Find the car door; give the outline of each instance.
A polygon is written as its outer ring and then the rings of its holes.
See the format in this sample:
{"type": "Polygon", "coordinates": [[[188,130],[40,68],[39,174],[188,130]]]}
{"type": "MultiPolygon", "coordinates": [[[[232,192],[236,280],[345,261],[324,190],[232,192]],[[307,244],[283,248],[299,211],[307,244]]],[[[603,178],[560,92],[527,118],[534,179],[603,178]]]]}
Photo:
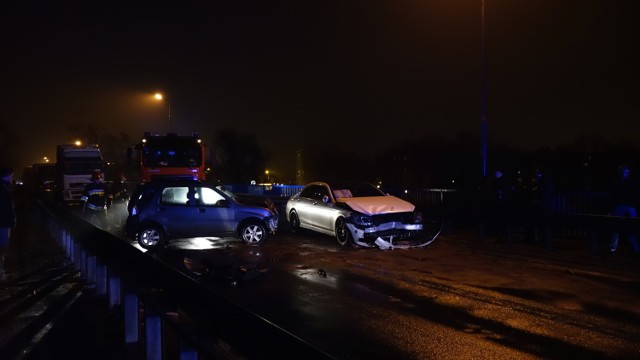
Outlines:
{"type": "Polygon", "coordinates": [[[204,230],[200,221],[198,209],[194,206],[188,204],[189,199],[188,194],[194,191],[193,187],[187,186],[168,186],[163,189],[161,195],[158,210],[158,221],[165,225],[168,232],[173,235],[195,236],[201,234],[204,230]]]}
{"type": "Polygon", "coordinates": [[[194,227],[200,228],[201,233],[205,235],[215,235],[230,234],[234,232],[237,226],[237,221],[235,218],[235,204],[220,192],[213,188],[205,186],[195,187],[196,201],[194,206],[197,214],[194,220],[194,227]]]}
{"type": "Polygon", "coordinates": [[[311,185],[302,191],[295,208],[298,213],[299,219],[302,227],[325,232],[332,228],[328,225],[329,219],[334,212],[330,199],[325,203],[322,198],[325,196],[329,196],[329,191],[325,186],[317,184],[319,185],[311,185]]]}

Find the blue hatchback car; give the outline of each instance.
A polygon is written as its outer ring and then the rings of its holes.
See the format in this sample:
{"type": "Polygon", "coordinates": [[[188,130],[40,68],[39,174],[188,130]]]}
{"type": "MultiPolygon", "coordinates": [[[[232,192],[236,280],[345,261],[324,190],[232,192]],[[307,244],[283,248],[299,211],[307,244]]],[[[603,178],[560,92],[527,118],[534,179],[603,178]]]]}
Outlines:
{"type": "Polygon", "coordinates": [[[151,182],[140,184],[132,194],[128,208],[128,215],[125,226],[125,233],[127,237],[137,240],[140,246],[147,249],[156,248],[172,238],[203,236],[237,236],[249,245],[258,245],[264,242],[270,234],[275,234],[278,227],[278,216],[276,212],[264,207],[240,203],[237,199],[215,187],[196,180],[155,180],[151,182]]]}

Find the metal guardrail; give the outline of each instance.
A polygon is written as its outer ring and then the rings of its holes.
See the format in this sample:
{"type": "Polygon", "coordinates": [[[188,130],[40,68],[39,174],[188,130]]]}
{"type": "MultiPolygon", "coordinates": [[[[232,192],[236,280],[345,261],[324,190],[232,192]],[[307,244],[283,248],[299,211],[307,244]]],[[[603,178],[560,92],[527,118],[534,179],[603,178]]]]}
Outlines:
{"type": "Polygon", "coordinates": [[[462,223],[468,226],[475,226],[479,223],[510,223],[513,229],[518,226],[542,229],[548,234],[543,245],[548,249],[553,249],[553,237],[581,238],[588,241],[590,253],[596,255],[598,251],[598,244],[601,239],[609,241],[613,233],[619,233],[627,236],[631,234],[640,235],[640,218],[619,217],[606,215],[606,193],[600,192],[562,192],[554,194],[551,203],[551,211],[545,212],[535,211],[525,206],[520,208],[515,207],[504,211],[494,211],[483,206],[479,201],[479,193],[445,189],[426,189],[415,191],[408,191],[400,196],[431,213],[446,218],[447,229],[451,229],[451,223],[462,223]]]}
{"type": "Polygon", "coordinates": [[[284,358],[330,359],[330,356],[210,288],[203,286],[187,275],[164,264],[151,255],[141,251],[125,241],[89,224],[65,210],[45,202],[41,202],[44,211],[48,216],[46,225],[86,282],[87,287],[94,290],[96,296],[108,298],[109,310],[123,311],[124,333],[123,346],[136,343],[144,347],[147,359],[162,359],[166,343],[180,344],[179,359],[261,359],[284,358]],[[174,339],[168,339],[169,333],[174,339]]]}

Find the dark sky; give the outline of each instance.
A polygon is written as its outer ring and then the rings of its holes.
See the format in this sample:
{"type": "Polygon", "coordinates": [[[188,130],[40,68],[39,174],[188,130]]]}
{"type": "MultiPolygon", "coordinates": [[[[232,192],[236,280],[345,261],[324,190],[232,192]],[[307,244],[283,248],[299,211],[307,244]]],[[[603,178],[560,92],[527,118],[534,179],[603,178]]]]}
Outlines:
{"type": "MultiPolygon", "coordinates": [[[[203,1],[150,2],[82,2],[72,5],[30,5],[17,2],[1,5],[0,18],[2,93],[0,100],[3,131],[29,141],[22,142],[26,165],[40,160],[41,156],[54,157],[54,144],[68,141],[68,125],[93,123],[106,133],[127,133],[135,141],[146,131],[168,131],[168,106],[150,101],[149,95],[158,89],[168,96],[174,132],[184,133],[199,132],[209,142],[216,130],[232,127],[243,133],[252,133],[272,155],[271,171],[292,172],[295,150],[317,142],[326,142],[366,156],[401,142],[436,136],[453,137],[460,131],[480,136],[481,90],[481,0],[309,1],[203,1]]],[[[627,138],[638,142],[639,126],[638,15],[634,1],[612,0],[485,0],[489,142],[505,141],[530,149],[567,142],[579,136],[597,133],[615,142],[627,138]]]]}

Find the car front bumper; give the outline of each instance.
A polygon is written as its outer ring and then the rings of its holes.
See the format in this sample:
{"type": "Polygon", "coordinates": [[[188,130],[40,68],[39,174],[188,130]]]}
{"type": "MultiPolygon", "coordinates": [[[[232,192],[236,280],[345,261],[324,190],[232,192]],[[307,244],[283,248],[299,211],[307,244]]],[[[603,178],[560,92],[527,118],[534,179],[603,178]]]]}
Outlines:
{"type": "Polygon", "coordinates": [[[278,215],[276,215],[269,218],[265,219],[265,222],[269,230],[272,234],[275,234],[277,231],[279,222],[279,218],[278,215]]]}
{"type": "Polygon", "coordinates": [[[347,224],[352,236],[354,243],[360,246],[367,247],[371,247],[375,246],[386,249],[393,248],[418,247],[430,240],[424,234],[422,224],[408,224],[395,221],[384,223],[375,226],[363,227],[359,227],[351,223],[347,224]]]}

